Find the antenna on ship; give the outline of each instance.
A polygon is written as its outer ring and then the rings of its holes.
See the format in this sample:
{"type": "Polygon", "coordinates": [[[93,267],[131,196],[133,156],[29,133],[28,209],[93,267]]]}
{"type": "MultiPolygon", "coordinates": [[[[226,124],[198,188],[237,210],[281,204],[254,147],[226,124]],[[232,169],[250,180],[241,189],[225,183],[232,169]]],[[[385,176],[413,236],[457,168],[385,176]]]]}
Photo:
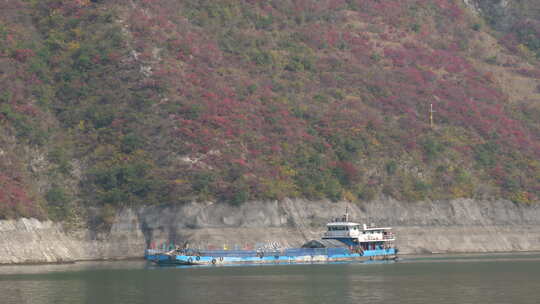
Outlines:
{"type": "Polygon", "coordinates": [[[345,217],[345,221],[348,222],[349,221],[348,218],[348,203],[346,207],[345,217]]]}

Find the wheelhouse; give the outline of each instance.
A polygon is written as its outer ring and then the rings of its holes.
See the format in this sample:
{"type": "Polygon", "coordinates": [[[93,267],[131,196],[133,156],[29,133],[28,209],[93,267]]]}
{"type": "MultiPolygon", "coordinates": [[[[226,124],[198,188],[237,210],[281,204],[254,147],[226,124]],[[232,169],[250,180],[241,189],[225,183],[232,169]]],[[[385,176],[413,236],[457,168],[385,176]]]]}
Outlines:
{"type": "Polygon", "coordinates": [[[327,229],[322,238],[325,239],[333,239],[338,240],[350,246],[356,247],[360,247],[364,250],[371,250],[384,249],[393,247],[393,243],[396,239],[391,227],[378,227],[372,224],[370,225],[356,223],[348,221],[348,217],[347,213],[344,217],[333,220],[326,225],[327,229]]]}

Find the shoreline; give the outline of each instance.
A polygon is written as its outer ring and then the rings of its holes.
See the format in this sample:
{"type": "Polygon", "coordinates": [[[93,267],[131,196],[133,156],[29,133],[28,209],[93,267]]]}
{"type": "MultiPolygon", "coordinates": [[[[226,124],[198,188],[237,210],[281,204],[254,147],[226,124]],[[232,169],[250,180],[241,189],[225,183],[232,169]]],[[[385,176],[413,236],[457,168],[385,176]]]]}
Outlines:
{"type": "Polygon", "coordinates": [[[0,263],[0,267],[13,266],[29,266],[52,265],[67,265],[88,262],[110,262],[133,261],[145,261],[144,256],[139,257],[127,257],[96,259],[80,259],[69,261],[65,261],[43,262],[33,262],[11,263],[0,263]]]}

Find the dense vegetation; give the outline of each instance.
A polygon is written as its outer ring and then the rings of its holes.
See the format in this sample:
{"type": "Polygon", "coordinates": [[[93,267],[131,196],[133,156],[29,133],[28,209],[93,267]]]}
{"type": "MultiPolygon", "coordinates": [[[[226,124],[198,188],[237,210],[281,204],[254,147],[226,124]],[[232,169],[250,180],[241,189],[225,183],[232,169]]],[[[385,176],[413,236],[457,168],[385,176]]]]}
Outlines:
{"type": "Polygon", "coordinates": [[[456,0],[265,0],[135,0],[131,1],[69,0],[8,0],[0,15],[0,218],[24,215],[62,219],[80,216],[88,206],[104,206],[104,219],[110,210],[122,206],[213,200],[236,204],[255,199],[265,200],[289,197],[360,201],[387,195],[401,200],[446,199],[461,197],[502,197],[521,203],[537,202],[540,195],[540,16],[515,23],[510,34],[493,30],[456,0]],[[504,76],[518,80],[530,94],[520,99],[504,85],[504,76]],[[435,126],[429,126],[429,104],[434,105],[435,126]],[[496,47],[480,41],[495,41],[496,47]]]}

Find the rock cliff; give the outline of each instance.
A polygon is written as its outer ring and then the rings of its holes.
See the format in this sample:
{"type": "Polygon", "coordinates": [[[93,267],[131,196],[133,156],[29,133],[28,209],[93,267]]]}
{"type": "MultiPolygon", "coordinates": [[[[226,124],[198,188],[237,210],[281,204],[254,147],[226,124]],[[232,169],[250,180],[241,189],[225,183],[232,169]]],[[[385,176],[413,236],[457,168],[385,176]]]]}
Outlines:
{"type": "MultiPolygon", "coordinates": [[[[342,215],[347,206],[345,202],[334,203],[325,201],[285,200],[277,202],[251,202],[238,206],[209,203],[192,203],[179,206],[146,207],[139,209],[126,209],[118,213],[109,232],[97,232],[90,229],[65,230],[61,224],[48,221],[44,222],[32,219],[0,221],[0,264],[23,263],[61,262],[94,259],[140,258],[148,245],[168,242],[179,244],[187,241],[193,246],[235,247],[254,246],[258,243],[276,242],[283,246],[298,246],[307,240],[319,237],[324,230],[324,225],[330,218],[342,215]]],[[[402,253],[483,252],[506,251],[540,251],[540,206],[516,204],[505,200],[477,201],[466,199],[442,201],[409,203],[388,199],[366,203],[349,205],[349,212],[352,218],[361,223],[372,223],[393,227],[398,235],[397,244],[402,253]]]]}

